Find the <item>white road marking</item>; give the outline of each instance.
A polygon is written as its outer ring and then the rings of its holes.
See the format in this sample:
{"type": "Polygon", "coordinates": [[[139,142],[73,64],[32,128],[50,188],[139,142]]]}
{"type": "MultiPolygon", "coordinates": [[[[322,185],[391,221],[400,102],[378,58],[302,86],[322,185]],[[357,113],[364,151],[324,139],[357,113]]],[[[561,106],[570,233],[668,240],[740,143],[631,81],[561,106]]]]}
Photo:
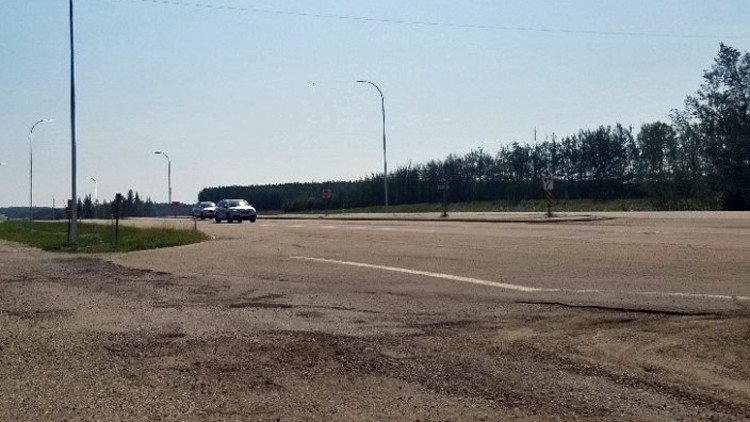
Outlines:
{"type": "Polygon", "coordinates": [[[385,266],[354,262],[308,257],[296,256],[291,258],[302,260],[325,263],[329,263],[367,268],[391,271],[431,277],[471,283],[512,290],[527,292],[554,291],[560,291],[560,289],[544,289],[511,284],[478,279],[431,272],[422,271],[396,267],[385,266]]]}
{"type": "MultiPolygon", "coordinates": [[[[365,226],[357,225],[359,226],[339,225],[325,224],[321,225],[313,224],[284,224],[285,227],[290,228],[316,228],[330,230],[346,230],[369,231],[392,232],[396,231],[401,232],[428,233],[436,233],[436,230],[432,229],[401,227],[387,227],[365,226]]],[[[313,223],[317,223],[317,221],[312,221],[313,223]]]]}
{"type": "Polygon", "coordinates": [[[464,282],[517,291],[526,292],[555,292],[578,293],[613,293],[648,296],[665,296],[712,299],[733,300],[747,301],[750,300],[750,296],[741,296],[710,294],[672,292],[644,292],[626,291],[622,292],[595,290],[590,290],[548,289],[498,282],[467,277],[402,268],[396,267],[321,258],[298,256],[294,256],[291,258],[307,261],[351,266],[383,270],[450,280],[464,282]]]}
{"type": "Polygon", "coordinates": [[[435,230],[423,229],[416,229],[397,227],[399,228],[372,228],[369,230],[378,231],[385,231],[389,232],[393,231],[402,232],[427,233],[433,233],[437,232],[435,230]]]}

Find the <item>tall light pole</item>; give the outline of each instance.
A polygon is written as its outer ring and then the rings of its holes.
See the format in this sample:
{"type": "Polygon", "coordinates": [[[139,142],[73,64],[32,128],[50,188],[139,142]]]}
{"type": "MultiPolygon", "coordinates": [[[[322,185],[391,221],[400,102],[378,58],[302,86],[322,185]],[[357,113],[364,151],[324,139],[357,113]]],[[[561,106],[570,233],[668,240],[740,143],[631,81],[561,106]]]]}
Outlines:
{"type": "Polygon", "coordinates": [[[33,194],[33,150],[32,146],[33,136],[33,132],[36,126],[42,123],[54,122],[54,119],[40,119],[31,126],[29,133],[29,159],[30,173],[29,177],[30,181],[29,200],[29,222],[33,221],[32,220],[33,194]]]}
{"type": "Polygon", "coordinates": [[[94,183],[94,201],[96,202],[98,199],[98,187],[96,178],[90,177],[90,181],[91,179],[94,183]]]}
{"type": "Polygon", "coordinates": [[[71,217],[69,235],[69,244],[72,250],[76,250],[78,246],[77,240],[78,238],[78,232],[77,191],[77,163],[76,132],[75,71],[74,48],[74,19],[73,0],[69,0],[69,19],[70,51],[70,73],[71,81],[70,85],[71,137],[71,196],[72,200],[71,209],[71,217]]]}
{"type": "Polygon", "coordinates": [[[169,157],[165,152],[161,151],[155,151],[154,154],[158,155],[162,155],[167,159],[168,163],[168,202],[171,207],[172,201],[172,197],[171,176],[171,161],[169,157]]]}
{"type": "Polygon", "coordinates": [[[384,170],[384,188],[385,208],[385,212],[388,213],[388,181],[386,147],[386,133],[385,116],[384,97],[382,92],[380,88],[374,83],[369,81],[363,80],[358,80],[357,83],[366,83],[371,85],[376,88],[379,93],[381,97],[382,123],[383,150],[384,170]]]}

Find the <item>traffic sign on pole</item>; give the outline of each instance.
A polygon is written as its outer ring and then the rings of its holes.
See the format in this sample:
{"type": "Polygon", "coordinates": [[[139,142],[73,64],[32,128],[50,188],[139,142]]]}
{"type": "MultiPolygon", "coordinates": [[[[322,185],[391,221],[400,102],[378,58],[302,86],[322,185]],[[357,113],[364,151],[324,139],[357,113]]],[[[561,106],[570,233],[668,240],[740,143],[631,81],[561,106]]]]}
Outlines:
{"type": "Polygon", "coordinates": [[[542,176],[542,184],[543,190],[548,191],[552,191],[554,188],[554,180],[552,176],[550,175],[544,175],[546,176],[542,176]]]}
{"type": "Polygon", "coordinates": [[[552,210],[553,200],[553,196],[552,192],[554,188],[554,180],[551,174],[547,174],[542,176],[542,186],[547,207],[547,217],[553,217],[552,210]]]}

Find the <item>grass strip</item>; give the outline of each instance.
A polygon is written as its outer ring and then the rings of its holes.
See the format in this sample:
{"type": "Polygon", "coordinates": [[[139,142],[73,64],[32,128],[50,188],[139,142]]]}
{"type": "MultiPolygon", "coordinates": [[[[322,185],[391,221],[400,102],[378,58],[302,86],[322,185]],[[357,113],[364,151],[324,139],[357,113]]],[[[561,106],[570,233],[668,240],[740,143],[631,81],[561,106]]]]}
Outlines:
{"type": "MultiPolygon", "coordinates": [[[[650,198],[607,199],[603,200],[589,199],[575,199],[555,198],[553,202],[552,212],[605,212],[628,211],[656,211],[650,198]]],[[[542,199],[534,200],[508,201],[503,200],[487,201],[448,202],[447,207],[449,212],[546,212],[547,208],[546,202],[542,199]]],[[[417,204],[401,204],[389,206],[389,213],[427,213],[432,212],[439,213],[443,211],[442,203],[419,203],[417,204]]],[[[327,212],[331,214],[346,213],[383,213],[384,205],[373,206],[358,208],[332,209],[327,212]]],[[[316,209],[311,211],[292,212],[289,214],[320,214],[322,210],[316,209]]],[[[265,212],[265,214],[273,214],[273,212],[265,212]]]]}
{"type": "MultiPolygon", "coordinates": [[[[116,245],[115,241],[115,226],[109,225],[78,223],[78,252],[89,253],[116,252],[124,252],[177,246],[202,242],[208,239],[207,235],[201,232],[188,229],[160,228],[137,228],[120,225],[116,245]]],[[[68,242],[68,222],[31,222],[19,220],[0,221],[0,239],[22,243],[49,251],[70,251],[70,246],[68,242]]]]}

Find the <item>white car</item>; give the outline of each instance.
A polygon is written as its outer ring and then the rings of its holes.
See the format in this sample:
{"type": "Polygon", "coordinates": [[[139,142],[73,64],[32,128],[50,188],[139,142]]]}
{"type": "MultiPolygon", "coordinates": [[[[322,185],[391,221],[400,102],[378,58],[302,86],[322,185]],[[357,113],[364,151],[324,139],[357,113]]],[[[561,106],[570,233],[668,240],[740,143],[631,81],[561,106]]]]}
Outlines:
{"type": "Polygon", "coordinates": [[[240,223],[244,220],[248,220],[251,222],[255,222],[257,217],[256,209],[245,200],[243,199],[224,199],[219,201],[214,212],[214,219],[216,223],[220,223],[223,219],[229,223],[236,221],[240,223]]]}
{"type": "Polygon", "coordinates": [[[202,201],[195,204],[192,209],[192,215],[196,218],[200,218],[202,221],[206,218],[213,218],[215,213],[216,205],[213,201],[202,201]]]}

